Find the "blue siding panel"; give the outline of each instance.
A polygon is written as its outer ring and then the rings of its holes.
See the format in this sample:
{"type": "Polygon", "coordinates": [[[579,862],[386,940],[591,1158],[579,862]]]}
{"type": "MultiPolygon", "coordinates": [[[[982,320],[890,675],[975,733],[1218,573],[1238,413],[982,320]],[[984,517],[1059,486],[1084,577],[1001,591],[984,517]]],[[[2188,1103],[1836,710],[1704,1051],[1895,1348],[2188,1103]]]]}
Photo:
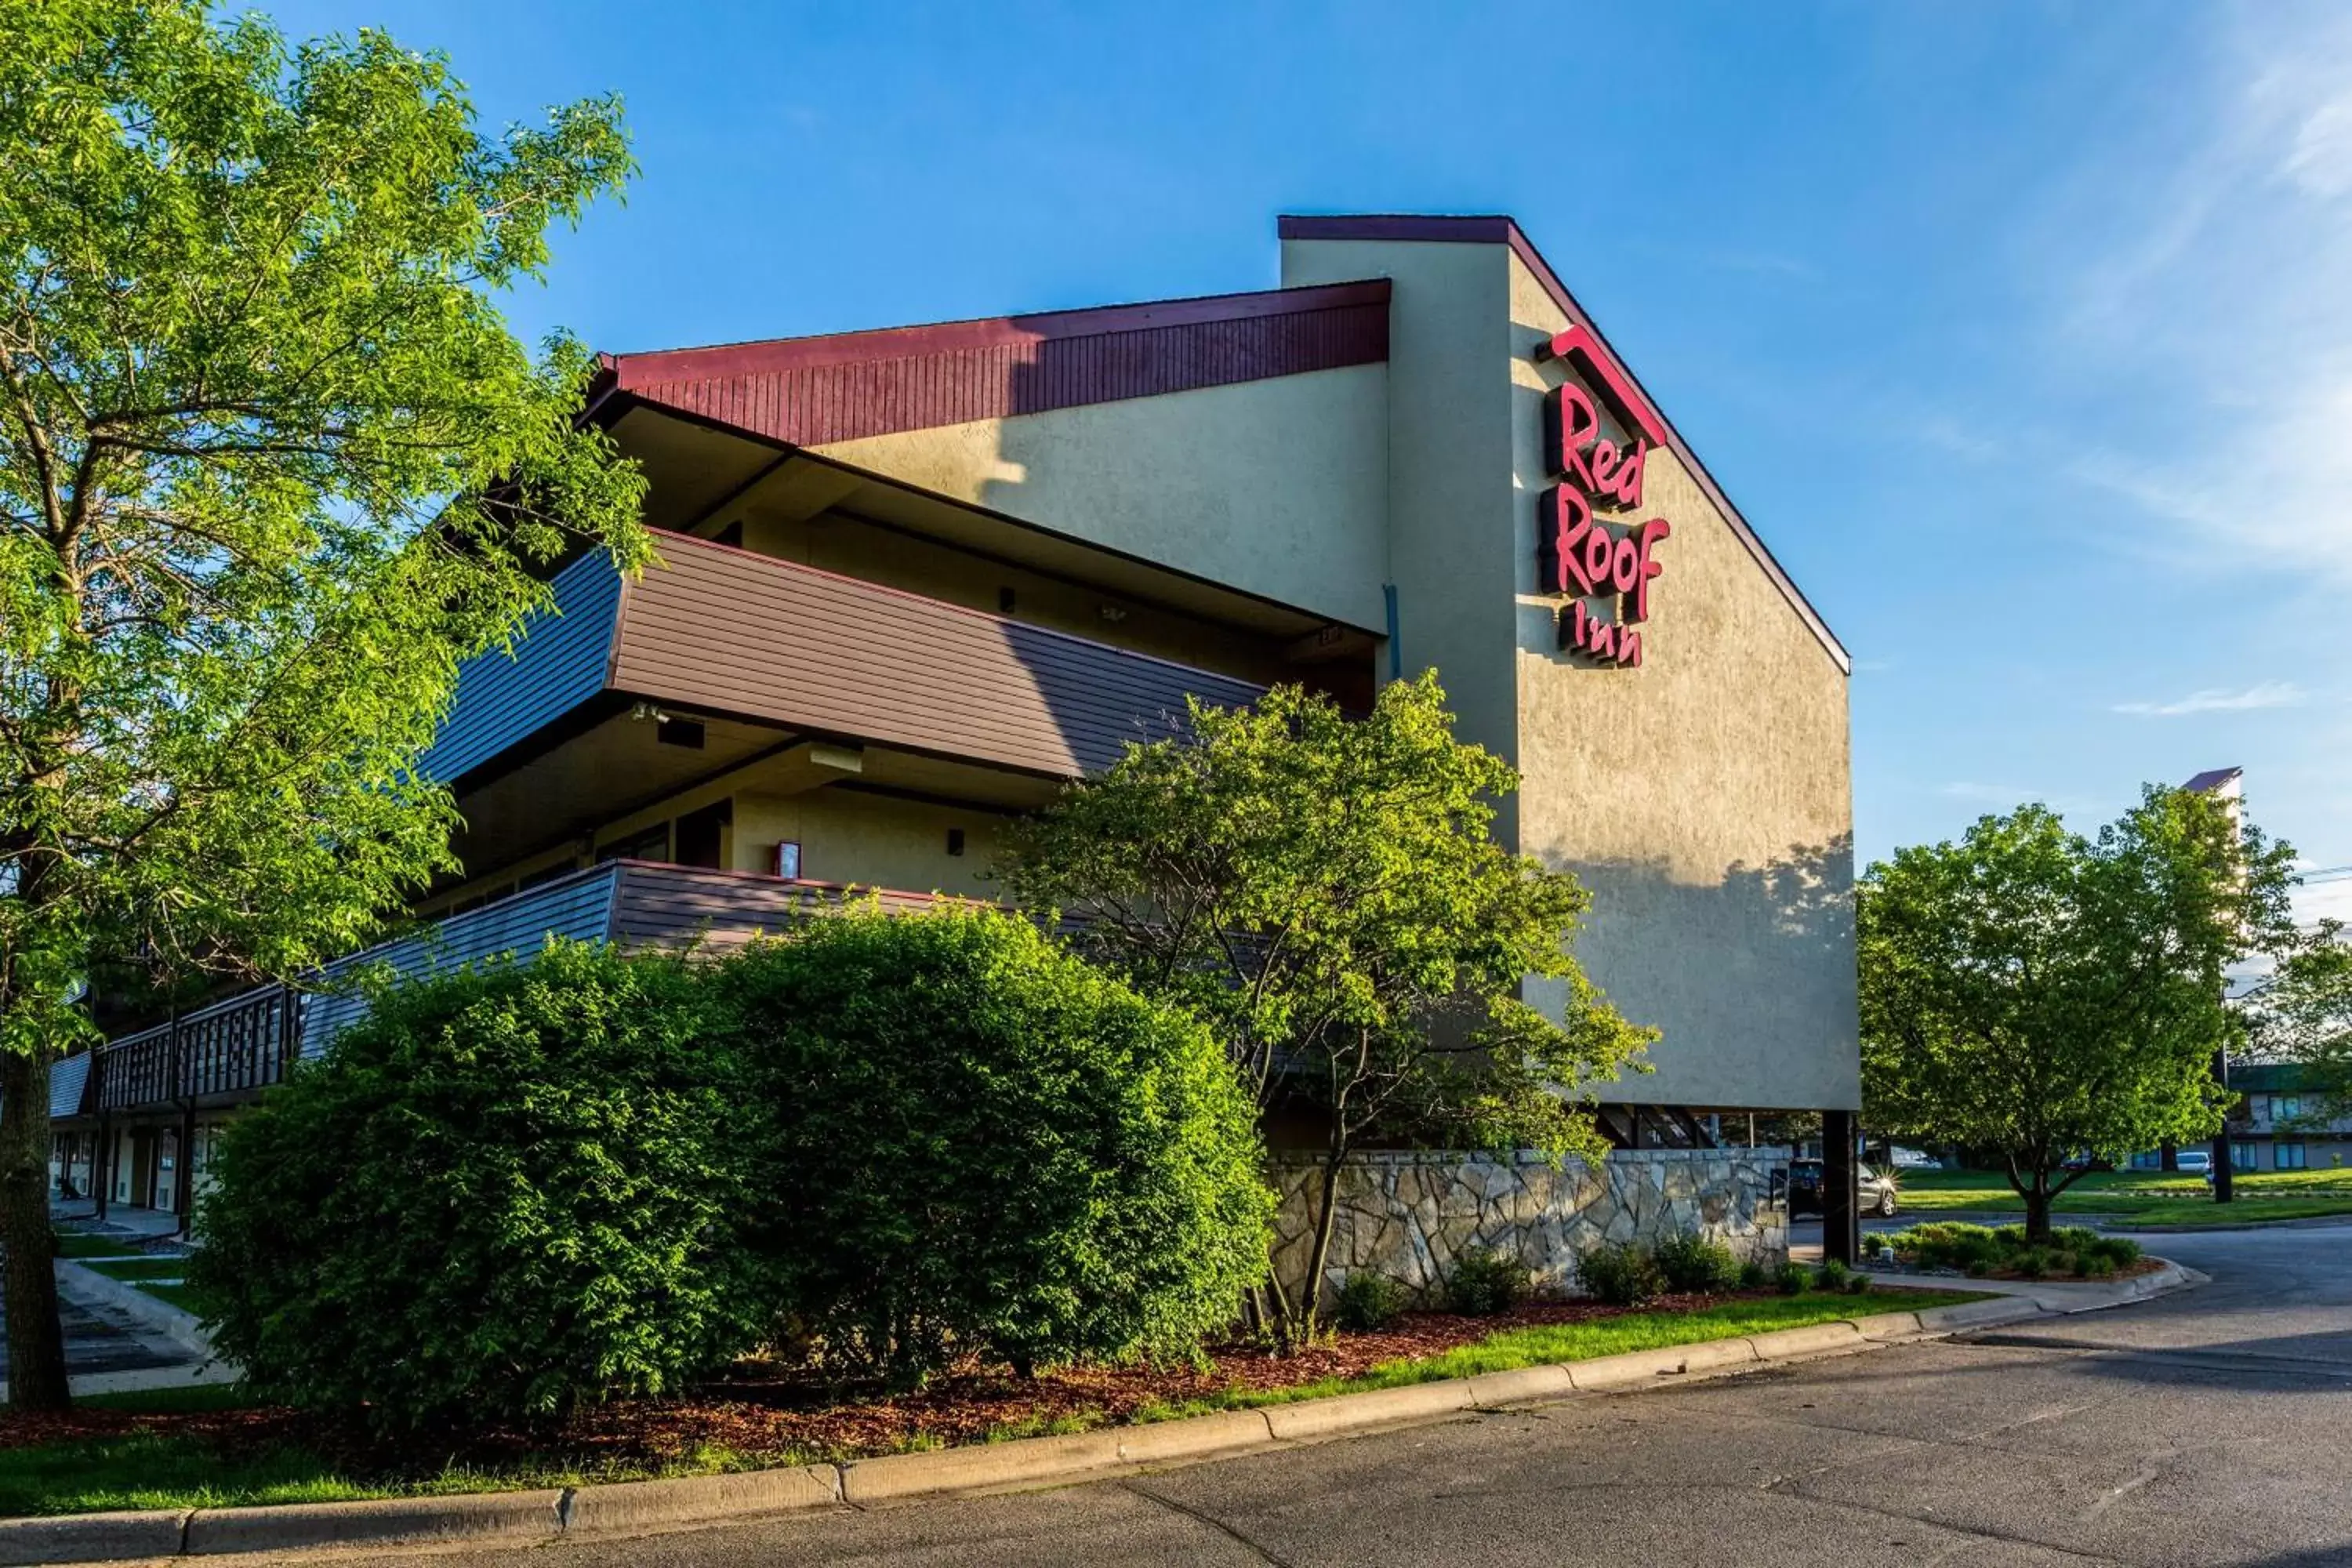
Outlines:
{"type": "MultiPolygon", "coordinates": [[[[433,931],[373,948],[327,966],[329,979],[346,976],[363,967],[382,964],[404,980],[446,972],[508,954],[527,960],[536,956],[554,935],[583,941],[603,940],[609,935],[615,879],[622,873],[618,863],[610,863],[442,921],[433,931]]],[[[369,1008],[365,995],[352,992],[310,992],[306,998],[302,1024],[302,1056],[319,1056],[336,1035],[363,1016],[369,1008]]]]}
{"type": "Polygon", "coordinates": [[[531,616],[512,655],[495,647],[461,665],[452,709],[418,767],[424,776],[448,784],[599,694],[604,689],[620,603],[621,579],[609,556],[600,549],[572,563],[553,579],[554,606],[531,616]]]}
{"type": "Polygon", "coordinates": [[[88,1086],[92,1053],[86,1050],[58,1060],[52,1067],[49,1114],[53,1120],[71,1118],[79,1114],[88,1086]]]}

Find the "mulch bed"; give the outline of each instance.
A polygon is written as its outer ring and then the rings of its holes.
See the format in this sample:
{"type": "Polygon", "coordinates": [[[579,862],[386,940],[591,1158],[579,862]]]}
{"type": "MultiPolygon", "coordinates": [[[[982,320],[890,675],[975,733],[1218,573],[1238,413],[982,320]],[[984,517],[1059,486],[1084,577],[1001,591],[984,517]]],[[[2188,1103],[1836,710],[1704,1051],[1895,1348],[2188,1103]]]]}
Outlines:
{"type": "Polygon", "coordinates": [[[1674,1295],[1632,1310],[1584,1302],[1532,1302],[1494,1318],[1414,1311],[1380,1332],[1340,1332],[1285,1358],[1240,1343],[1213,1349],[1206,1368],[1076,1367],[1045,1373],[1031,1380],[975,1365],[955,1369],[913,1394],[855,1395],[836,1404],[825,1384],[803,1372],[747,1362],[693,1399],[624,1402],[580,1413],[552,1430],[493,1429],[456,1441],[442,1432],[391,1446],[319,1418],[283,1409],[147,1414],[96,1409],[36,1415],[0,1410],[0,1448],[148,1432],[210,1440],[233,1456],[297,1445],[357,1474],[378,1476],[434,1472],[453,1462],[490,1468],[541,1460],[589,1472],[645,1468],[718,1446],[757,1459],[845,1458],[973,1441],[1008,1426],[1043,1429],[1058,1421],[1117,1425],[1148,1406],[1210,1398],[1233,1389],[1270,1390],[1364,1373],[1391,1360],[1434,1355],[1514,1328],[1583,1322],[1632,1311],[1685,1310],[1769,1293],[1737,1292],[1719,1295],[1674,1295]]]}

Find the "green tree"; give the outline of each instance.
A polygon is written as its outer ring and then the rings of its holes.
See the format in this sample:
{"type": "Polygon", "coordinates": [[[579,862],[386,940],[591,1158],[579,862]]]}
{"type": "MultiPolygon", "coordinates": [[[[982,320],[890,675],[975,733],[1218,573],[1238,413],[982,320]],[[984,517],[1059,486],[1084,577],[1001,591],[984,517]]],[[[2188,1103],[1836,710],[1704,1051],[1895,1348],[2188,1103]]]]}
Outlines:
{"type": "Polygon", "coordinates": [[[1959,841],[1905,848],[1867,870],[1857,888],[1864,1108],[1873,1123],[1892,1132],[2000,1151],[2009,1182],[2025,1201],[2029,1237],[2048,1240],[2052,1201],[2083,1173],[2063,1166],[2076,1153],[2115,1159],[2160,1142],[2210,1136],[2221,1125],[2221,1100],[2210,1066],[2231,1025],[2224,1000],[2224,972],[2245,956],[2291,941],[2286,899],[2292,854],[2210,795],[2150,785],[2138,806],[2087,839],[2040,805],[1979,820],[1959,841]]]}
{"type": "MultiPolygon", "coordinates": [[[[1490,837],[1495,801],[1517,787],[1515,771],[1487,752],[1456,739],[1434,673],[1385,687],[1367,717],[1352,720],[1328,698],[1281,686],[1244,710],[1192,706],[1187,735],[1140,745],[1013,832],[1000,872],[1022,901],[1080,918],[1079,943],[1151,994],[1179,1001],[1213,1024],[1268,1124],[1302,1114],[1319,1129],[1322,1175],[1308,1280],[1324,1277],[1341,1162],[1370,1134],[1397,1133],[1495,1150],[1527,1148],[1597,1157],[1606,1149],[1587,1108],[1587,1086],[1632,1066],[1654,1034],[1618,1016],[1582,973],[1569,950],[1590,899],[1573,877],[1503,850],[1490,837]],[[1550,994],[1542,1006],[1521,998],[1530,976],[1550,994]]],[[[1292,1343],[1313,1332],[1319,1286],[1292,1301],[1276,1280],[1257,1303],[1265,1322],[1292,1343]]]]}
{"type": "Polygon", "coordinates": [[[2340,921],[2328,921],[2280,954],[2272,973],[2239,1000],[2239,1014],[2252,1054],[2260,1058],[2290,1062],[2299,1067],[2304,1112],[2288,1125],[2315,1130],[2352,1112],[2352,946],[2340,921]]]}
{"type": "Polygon", "coordinates": [[[483,135],[447,64],[371,32],[291,47],[259,16],[218,21],[200,0],[0,0],[0,1205],[12,1401],[51,1407],[66,1399],[45,1209],[48,1063],[88,1033],[90,979],[130,970],[162,984],[291,973],[352,945],[446,858],[449,799],[412,770],[447,701],[458,659],[508,637],[544,595],[543,567],[584,539],[634,567],[648,548],[635,522],[641,483],[601,433],[574,424],[590,356],[561,338],[535,355],[515,341],[493,301],[547,263],[549,229],[625,180],[631,163],[614,100],[556,109],[544,127],[483,135]]]}

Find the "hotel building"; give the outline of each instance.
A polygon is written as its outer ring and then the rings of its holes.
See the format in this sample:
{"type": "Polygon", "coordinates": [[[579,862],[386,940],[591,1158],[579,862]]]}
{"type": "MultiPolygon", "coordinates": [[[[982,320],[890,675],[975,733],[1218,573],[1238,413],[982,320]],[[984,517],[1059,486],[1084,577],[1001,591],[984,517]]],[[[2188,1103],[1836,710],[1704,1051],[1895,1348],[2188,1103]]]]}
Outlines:
{"type": "MultiPolygon", "coordinates": [[[[1647,1150],[1740,1141],[1748,1112],[1827,1111],[1834,1149],[1858,1105],[1846,651],[1743,515],[1515,223],[1505,217],[1285,217],[1278,286],[1249,293],[607,357],[583,411],[643,468],[661,563],[626,581],[598,553],[567,563],[518,652],[475,660],[426,764],[458,797],[463,872],[418,906],[428,932],[364,954],[411,972],[541,944],[551,931],[634,944],[735,941],[858,885],[910,906],[936,892],[992,897],[983,876],[1004,823],[1166,725],[1188,695],[1228,705],[1289,680],[1364,705],[1382,681],[1435,667],[1466,737],[1509,760],[1525,780],[1496,824],[1506,844],[1580,876],[1596,900],[1579,955],[1622,1011],[1661,1030],[1654,1068],[1603,1094],[1612,1138],[1647,1150]]],[[[351,1019],[354,998],[271,987],[230,997],[59,1065],[54,1105],[61,1175],[113,1204],[187,1209],[216,1123],[351,1019]]]]}

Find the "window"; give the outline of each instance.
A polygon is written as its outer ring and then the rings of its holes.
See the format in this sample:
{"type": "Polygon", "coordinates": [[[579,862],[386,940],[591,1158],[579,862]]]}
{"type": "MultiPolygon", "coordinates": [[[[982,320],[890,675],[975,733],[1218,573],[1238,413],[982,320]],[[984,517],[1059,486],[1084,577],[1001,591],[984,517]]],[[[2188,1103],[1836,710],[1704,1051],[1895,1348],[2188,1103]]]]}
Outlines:
{"type": "Polygon", "coordinates": [[[2306,1169],[2306,1147],[2302,1142],[2278,1142],[2273,1145],[2274,1168],[2283,1171],[2306,1169]]]}
{"type": "Polygon", "coordinates": [[[2231,1148],[2231,1161],[2233,1170],[2251,1171],[2257,1169],[2256,1144],[2252,1142],[2232,1142],[2231,1148]]]}
{"type": "Polygon", "coordinates": [[[2161,1151],[2150,1150],[2135,1152],[2130,1159],[2130,1168],[2137,1170],[2156,1170],[2161,1167],[2161,1151]]]}
{"type": "Polygon", "coordinates": [[[2300,1096],[2272,1096],[2271,1100],[2271,1115],[2273,1121],[2292,1121],[2303,1115],[2300,1096]]]}

